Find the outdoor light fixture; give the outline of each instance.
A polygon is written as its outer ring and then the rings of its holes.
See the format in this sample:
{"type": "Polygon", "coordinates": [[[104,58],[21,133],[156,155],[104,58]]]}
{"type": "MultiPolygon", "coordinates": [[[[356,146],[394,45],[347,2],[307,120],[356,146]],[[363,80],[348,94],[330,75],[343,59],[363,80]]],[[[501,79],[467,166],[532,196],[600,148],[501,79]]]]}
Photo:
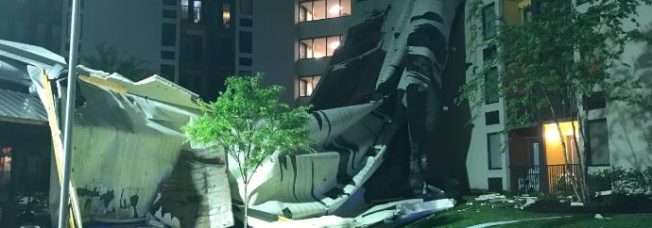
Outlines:
{"type": "Polygon", "coordinates": [[[228,4],[224,4],[223,7],[223,22],[226,27],[228,27],[228,25],[231,19],[230,5],[228,4]]]}

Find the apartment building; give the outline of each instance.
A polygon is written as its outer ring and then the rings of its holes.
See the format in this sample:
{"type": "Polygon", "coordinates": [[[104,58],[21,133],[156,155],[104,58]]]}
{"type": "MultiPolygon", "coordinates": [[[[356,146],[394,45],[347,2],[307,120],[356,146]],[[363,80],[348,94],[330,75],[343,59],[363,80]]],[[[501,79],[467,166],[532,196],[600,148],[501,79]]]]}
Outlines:
{"type": "MultiPolygon", "coordinates": [[[[148,74],[158,74],[191,90],[206,100],[213,100],[224,87],[224,80],[235,72],[235,49],[236,14],[236,1],[230,0],[152,0],[135,2],[126,0],[112,1],[82,0],[80,18],[80,57],[97,54],[95,46],[107,45],[116,50],[120,58],[132,58],[148,74]]],[[[69,15],[69,6],[64,12],[69,15]]]]}
{"type": "MultiPolygon", "coordinates": [[[[286,91],[282,98],[284,102],[295,104],[307,104],[312,91],[316,88],[330,58],[339,46],[346,32],[352,23],[352,15],[355,8],[355,1],[349,0],[300,0],[272,1],[261,0],[253,2],[253,20],[255,24],[251,29],[253,44],[251,56],[254,62],[251,67],[244,68],[240,63],[241,69],[250,69],[265,74],[264,83],[268,85],[277,84],[285,87],[286,91]]],[[[239,35],[248,35],[249,30],[245,30],[239,35]]],[[[245,70],[240,73],[249,73],[249,70],[245,70]]]]}
{"type": "MultiPolygon", "coordinates": [[[[485,80],[497,85],[484,88],[487,92],[482,105],[471,112],[478,114],[473,121],[473,130],[466,163],[469,176],[470,188],[497,191],[533,191],[552,192],[558,189],[559,179],[567,175],[575,175],[579,169],[579,158],[575,155],[569,155],[568,160],[572,164],[570,169],[564,166],[561,138],[567,139],[568,154],[576,154],[574,144],[582,144],[580,140],[573,137],[573,123],[578,124],[573,111],[562,113],[561,136],[551,118],[544,115],[530,125],[505,132],[507,115],[505,98],[497,95],[498,78],[504,76],[503,66],[499,64],[484,67],[496,56],[497,48],[489,42],[495,37],[498,27],[497,19],[509,24],[527,23],[532,17],[530,0],[481,0],[480,18],[467,19],[467,61],[473,65],[467,71],[467,80],[474,76],[481,69],[489,69],[484,75],[485,80]],[[470,29],[472,23],[476,23],[477,31],[470,29]]],[[[588,110],[587,140],[591,148],[589,153],[579,152],[588,159],[589,172],[611,167],[636,168],[644,168],[652,166],[652,157],[649,152],[652,148],[650,131],[652,123],[649,117],[651,111],[641,106],[627,104],[622,101],[607,101],[604,94],[586,99],[578,108],[588,110]]],[[[649,44],[641,42],[629,43],[622,57],[625,62],[635,66],[627,77],[642,77],[652,66],[645,60],[652,49],[649,44]]],[[[648,34],[652,26],[652,16],[644,13],[652,10],[651,6],[644,6],[639,9],[640,14],[637,18],[641,25],[640,29],[648,34]]],[[[643,93],[652,89],[652,84],[648,80],[644,85],[643,93]]],[[[577,9],[581,11],[587,7],[585,4],[576,4],[577,9]]],[[[466,10],[468,15],[473,3],[467,3],[466,10]]],[[[629,28],[637,28],[633,23],[629,22],[625,24],[629,28]]]]}

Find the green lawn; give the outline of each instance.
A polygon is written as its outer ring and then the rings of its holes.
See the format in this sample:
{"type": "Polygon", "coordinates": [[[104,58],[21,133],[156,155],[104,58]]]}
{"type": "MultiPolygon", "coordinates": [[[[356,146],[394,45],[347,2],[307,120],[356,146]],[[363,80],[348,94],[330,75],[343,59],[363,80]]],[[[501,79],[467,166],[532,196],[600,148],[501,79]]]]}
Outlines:
{"type": "Polygon", "coordinates": [[[503,204],[493,205],[489,204],[481,205],[477,201],[472,205],[462,205],[451,209],[447,211],[416,222],[407,226],[413,228],[448,227],[453,228],[460,227],[465,227],[490,222],[551,217],[558,216],[572,216],[557,219],[530,221],[491,227],[526,227],[530,228],[541,227],[589,227],[594,228],[605,227],[652,227],[652,214],[601,214],[606,218],[602,220],[595,219],[593,214],[566,214],[544,213],[538,213],[515,209],[511,205],[503,204]]]}

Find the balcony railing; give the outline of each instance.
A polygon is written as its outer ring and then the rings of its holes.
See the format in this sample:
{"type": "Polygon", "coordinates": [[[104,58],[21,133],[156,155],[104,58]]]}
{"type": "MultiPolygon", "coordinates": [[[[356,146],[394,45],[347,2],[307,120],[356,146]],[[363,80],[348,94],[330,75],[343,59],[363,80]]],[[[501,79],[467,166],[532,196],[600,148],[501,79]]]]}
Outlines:
{"type": "Polygon", "coordinates": [[[573,193],[572,183],[575,181],[579,181],[581,168],[578,164],[562,165],[525,166],[518,166],[510,168],[513,183],[512,187],[512,191],[521,193],[542,192],[557,194],[568,195],[573,193]]]}

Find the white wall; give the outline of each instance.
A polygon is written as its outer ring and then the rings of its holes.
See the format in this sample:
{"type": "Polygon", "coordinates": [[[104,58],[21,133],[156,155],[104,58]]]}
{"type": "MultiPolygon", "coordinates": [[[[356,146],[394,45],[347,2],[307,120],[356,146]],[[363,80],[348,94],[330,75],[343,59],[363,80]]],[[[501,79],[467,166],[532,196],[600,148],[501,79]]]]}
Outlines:
{"type": "MultiPolygon", "coordinates": [[[[503,189],[508,191],[509,185],[509,153],[506,135],[501,135],[502,141],[502,169],[489,169],[489,160],[487,134],[499,132],[504,129],[505,117],[504,99],[500,98],[498,103],[486,105],[482,105],[471,111],[473,118],[473,128],[468,152],[466,165],[469,179],[469,189],[488,189],[488,178],[498,177],[503,178],[503,189]],[[487,126],[485,122],[485,112],[492,111],[498,110],[500,114],[500,123],[487,126]]],[[[481,21],[469,21],[469,8],[473,2],[468,0],[465,6],[467,22],[465,27],[467,48],[467,62],[474,64],[466,71],[467,81],[474,77],[475,71],[479,71],[483,70],[482,51],[486,46],[481,34],[475,36],[471,35],[470,23],[481,23],[481,21]]],[[[496,0],[495,3],[496,14],[499,18],[502,13],[501,8],[502,5],[500,0],[496,0]]],[[[485,6],[494,0],[472,0],[475,1],[482,1],[485,6]]]]}
{"type": "MultiPolygon", "coordinates": [[[[609,131],[609,144],[611,163],[612,166],[621,166],[625,168],[644,168],[652,166],[652,98],[652,55],[652,45],[644,42],[632,42],[626,46],[622,59],[632,67],[627,70],[619,76],[631,78],[643,87],[642,89],[635,91],[642,96],[647,104],[639,105],[629,105],[625,102],[620,101],[610,102],[607,105],[606,110],[607,123],[609,131]]],[[[644,6],[639,9],[639,16],[637,18],[641,25],[640,30],[647,32],[648,36],[652,36],[652,13],[652,6],[644,6]]],[[[631,29],[636,26],[628,20],[625,24],[625,29],[631,29]]]]}

